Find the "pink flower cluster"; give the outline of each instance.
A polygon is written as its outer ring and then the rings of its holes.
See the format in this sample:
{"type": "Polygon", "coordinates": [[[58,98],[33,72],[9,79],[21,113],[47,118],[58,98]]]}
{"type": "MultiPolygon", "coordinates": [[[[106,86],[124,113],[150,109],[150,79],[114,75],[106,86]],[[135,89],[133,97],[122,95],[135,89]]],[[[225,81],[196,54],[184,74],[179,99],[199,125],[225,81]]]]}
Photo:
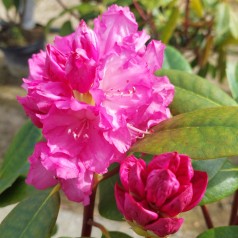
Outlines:
{"type": "Polygon", "coordinates": [[[112,5],[106,12],[94,20],[94,29],[89,29],[85,22],[81,21],[75,32],[65,37],[56,37],[53,44],[47,45],[46,50],[34,55],[29,62],[30,72],[28,78],[24,80],[24,86],[27,91],[27,96],[18,99],[35,125],[42,129],[45,142],[39,143],[30,159],[30,171],[26,182],[40,189],[46,188],[59,182],[70,200],[81,202],[88,205],[93,173],[106,173],[109,165],[115,161],[120,162],[126,152],[135,141],[149,131],[151,127],[171,116],[168,107],[172,100],[174,93],[174,88],[167,77],[155,77],[154,72],[162,66],[163,60],[164,46],[161,42],[153,40],[146,46],[146,44],[150,37],[143,31],[138,31],[138,26],[133,15],[127,7],[112,5]]]}
{"type": "Polygon", "coordinates": [[[140,235],[147,237],[165,237],[178,231],[183,222],[183,218],[178,218],[177,214],[190,210],[198,204],[204,195],[208,181],[208,177],[206,172],[198,171],[194,171],[192,167],[190,158],[188,156],[174,152],[157,155],[146,165],[144,160],[131,156],[126,158],[122,163],[120,169],[120,179],[123,187],[116,184],[115,189],[115,195],[118,208],[135,231],[140,235]]]}

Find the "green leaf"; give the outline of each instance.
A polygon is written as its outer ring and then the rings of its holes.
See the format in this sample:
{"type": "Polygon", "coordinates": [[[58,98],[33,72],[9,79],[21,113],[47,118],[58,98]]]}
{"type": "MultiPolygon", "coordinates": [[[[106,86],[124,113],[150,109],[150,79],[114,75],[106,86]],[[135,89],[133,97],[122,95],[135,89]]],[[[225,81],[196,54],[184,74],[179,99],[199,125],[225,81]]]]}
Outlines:
{"type": "Polygon", "coordinates": [[[229,31],[229,24],[230,20],[229,11],[229,5],[227,3],[223,2],[222,2],[217,5],[215,16],[216,18],[215,17],[216,29],[215,27],[217,37],[223,37],[221,36],[229,31]]]}
{"type": "Polygon", "coordinates": [[[223,106],[221,105],[228,106],[234,106],[238,104],[228,95],[218,87],[206,80],[198,76],[184,72],[175,70],[161,70],[156,72],[156,75],[162,76],[167,75],[171,82],[175,87],[175,94],[174,99],[170,106],[171,111],[173,115],[193,111],[199,109],[212,107],[223,106]]]}
{"type": "Polygon", "coordinates": [[[163,43],[167,44],[169,41],[178,23],[179,13],[180,13],[178,8],[176,7],[175,6],[172,10],[168,20],[165,24],[161,32],[161,34],[160,38],[163,43]]]}
{"type": "Polygon", "coordinates": [[[6,189],[11,186],[14,182],[20,175],[24,175],[28,169],[29,166],[27,160],[29,156],[33,151],[35,145],[41,138],[41,134],[40,130],[35,127],[31,122],[27,122],[19,131],[13,139],[12,143],[10,144],[4,157],[2,166],[0,169],[0,194],[6,189]]]}
{"type": "MultiPolygon", "coordinates": [[[[132,237],[124,233],[115,231],[110,231],[109,233],[111,238],[132,238],[132,237]]],[[[101,238],[106,238],[103,234],[101,238]]]]}
{"type": "Polygon", "coordinates": [[[123,215],[118,211],[114,195],[114,187],[116,182],[119,181],[119,177],[120,176],[116,175],[112,177],[103,181],[99,184],[100,197],[99,198],[99,205],[98,207],[100,215],[108,219],[119,221],[122,221],[123,215]]]}
{"type": "Polygon", "coordinates": [[[234,193],[238,188],[238,171],[223,171],[225,170],[234,168],[234,166],[231,162],[227,161],[223,164],[223,165],[219,172],[211,179],[209,181],[207,189],[205,194],[201,202],[200,201],[200,205],[204,205],[206,204],[215,202],[220,200],[234,193]]]}
{"type": "Polygon", "coordinates": [[[200,18],[204,15],[204,10],[201,0],[191,0],[190,6],[192,11],[200,18]]]}
{"type": "Polygon", "coordinates": [[[153,0],[147,1],[149,0],[139,0],[140,3],[143,4],[147,11],[151,11],[156,8],[157,8],[161,5],[161,1],[153,0]]]}
{"type": "Polygon", "coordinates": [[[116,4],[122,6],[128,6],[132,4],[132,0],[103,0],[103,4],[108,6],[114,4],[116,4]]]}
{"type": "Polygon", "coordinates": [[[230,20],[229,25],[230,31],[233,37],[237,39],[238,39],[238,18],[236,10],[234,10],[229,4],[229,10],[230,20]]]}
{"type": "Polygon", "coordinates": [[[3,221],[0,226],[0,231],[1,237],[33,238],[49,238],[54,227],[57,217],[59,209],[60,202],[59,193],[55,191],[57,189],[55,188],[50,191],[45,191],[41,193],[24,200],[15,207],[3,221]]]}
{"type": "Polygon", "coordinates": [[[131,148],[129,152],[141,152],[151,154],[158,154],[171,151],[177,151],[188,155],[193,159],[201,160],[232,156],[238,155],[238,149],[237,145],[238,141],[238,107],[217,107],[213,108],[208,108],[178,115],[161,123],[153,128],[153,134],[145,136],[145,138],[135,143],[131,148]]]}
{"type": "Polygon", "coordinates": [[[193,161],[193,167],[195,170],[199,170],[207,172],[209,179],[208,186],[205,194],[201,202],[200,201],[200,205],[204,205],[206,204],[215,202],[220,200],[234,193],[238,187],[238,171],[226,158],[222,158],[220,159],[201,161],[193,161]]]}
{"type": "Polygon", "coordinates": [[[3,207],[12,204],[16,203],[36,193],[40,193],[40,191],[35,189],[33,186],[30,186],[25,183],[25,177],[19,177],[13,184],[10,188],[6,189],[0,196],[0,207],[3,207]]]}
{"type": "Polygon", "coordinates": [[[174,69],[188,72],[192,72],[192,69],[187,60],[181,54],[181,53],[171,46],[169,46],[167,45],[165,50],[163,66],[163,69],[174,69]]]}
{"type": "Polygon", "coordinates": [[[65,36],[71,34],[74,30],[72,26],[71,21],[67,20],[69,21],[64,22],[60,29],[59,33],[61,36],[65,36]]]}
{"type": "Polygon", "coordinates": [[[198,160],[194,160],[192,161],[193,167],[196,170],[204,171],[207,172],[209,180],[210,181],[221,169],[227,161],[227,159],[225,158],[218,158],[220,159],[204,160],[205,161],[198,160]]]}
{"type": "Polygon", "coordinates": [[[5,8],[7,9],[5,10],[9,10],[13,5],[13,0],[2,0],[2,4],[3,3],[5,8]]]}
{"type": "Polygon", "coordinates": [[[233,97],[237,102],[238,100],[238,64],[236,63],[229,63],[227,67],[226,72],[228,80],[229,86],[233,97]]]}
{"type": "Polygon", "coordinates": [[[198,236],[196,237],[199,238],[233,238],[237,237],[238,231],[238,226],[229,226],[225,227],[217,227],[213,229],[210,229],[204,232],[198,236]]]}

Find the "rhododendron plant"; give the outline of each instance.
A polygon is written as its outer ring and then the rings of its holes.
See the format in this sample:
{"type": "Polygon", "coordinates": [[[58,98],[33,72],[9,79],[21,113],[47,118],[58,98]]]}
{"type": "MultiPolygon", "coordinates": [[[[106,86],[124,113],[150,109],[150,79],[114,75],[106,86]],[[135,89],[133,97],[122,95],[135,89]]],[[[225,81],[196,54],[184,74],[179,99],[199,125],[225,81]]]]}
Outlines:
{"type": "Polygon", "coordinates": [[[90,188],[80,176],[86,176],[88,183],[93,173],[104,174],[112,162],[120,162],[131,145],[139,138],[150,132],[151,127],[170,117],[168,106],[172,101],[174,93],[174,87],[166,76],[158,77],[154,75],[155,71],[161,68],[165,46],[159,41],[151,40],[146,47],[146,43],[150,37],[143,31],[138,31],[138,26],[133,15],[127,7],[120,7],[113,4],[106,12],[94,20],[94,29],[89,29],[83,19],[74,33],[64,37],[56,36],[54,44],[46,46],[46,51],[35,55],[30,61],[30,73],[28,78],[24,80],[24,86],[28,92],[26,96],[18,99],[35,125],[41,128],[48,148],[49,158],[37,152],[38,157],[31,161],[30,171],[27,182],[37,187],[39,182],[44,188],[49,185],[46,180],[41,180],[40,174],[31,172],[31,170],[43,169],[64,185],[62,187],[69,199],[87,204],[90,188]],[[68,170],[67,165],[72,164],[79,168],[80,172],[76,173],[73,178],[67,176],[67,173],[61,173],[57,170],[68,170]],[[64,164],[56,160],[48,162],[52,157],[56,158],[60,154],[64,154],[64,164]],[[77,197],[76,193],[75,188],[79,188],[77,197]],[[80,188],[87,187],[86,191],[80,188]]]}
{"type": "Polygon", "coordinates": [[[197,171],[193,170],[190,158],[188,156],[174,152],[154,156],[147,166],[144,160],[131,156],[127,157],[122,163],[120,167],[120,178],[122,187],[116,183],[115,190],[115,195],[118,208],[132,227],[137,233],[146,237],[165,237],[178,231],[183,222],[183,218],[178,218],[179,213],[190,210],[200,202],[205,192],[208,180],[207,172],[197,171]]]}
{"type": "MultiPolygon", "coordinates": [[[[237,168],[227,157],[238,156],[238,113],[237,102],[230,96],[206,80],[193,74],[191,67],[183,55],[176,49],[150,37],[148,31],[157,36],[158,25],[163,30],[162,40],[170,35],[177,12],[176,0],[162,5],[161,1],[116,1],[122,3],[130,3],[129,7],[119,6],[115,4],[104,9],[105,4],[114,1],[80,1],[79,5],[68,9],[63,2],[59,1],[65,12],[75,16],[78,10],[81,18],[75,31],[68,32],[62,36],[56,36],[53,43],[46,45],[45,50],[33,55],[29,62],[29,74],[22,80],[26,95],[17,98],[31,120],[26,123],[17,134],[4,157],[0,170],[0,207],[6,205],[19,202],[0,225],[0,237],[44,238],[57,237],[137,238],[139,234],[147,238],[168,237],[177,236],[192,238],[184,229],[191,220],[185,219],[184,212],[191,210],[196,206],[200,206],[209,231],[199,236],[197,226],[193,231],[197,238],[226,238],[226,234],[236,237],[238,233],[237,226],[214,228],[206,204],[216,202],[234,193],[238,188],[238,175],[237,168]],[[83,205],[81,234],[66,234],[65,226],[57,225],[58,229],[57,234],[53,235],[60,206],[60,198],[64,194],[69,200],[83,205]],[[105,218],[124,222],[123,231],[129,234],[107,228],[110,223],[100,219],[99,215],[105,218]],[[167,4],[173,5],[173,10],[168,15],[170,20],[163,26],[160,15],[167,4]],[[103,13],[94,20],[96,10],[103,13]],[[99,228],[101,232],[94,233],[93,227],[99,228]],[[93,218],[96,205],[99,213],[93,218]],[[152,4],[164,6],[151,9],[152,4]],[[150,10],[144,8],[146,4],[150,4],[150,10]],[[149,27],[142,29],[143,24],[149,27]],[[157,17],[156,23],[152,20],[157,17]]],[[[231,208],[230,225],[238,224],[238,190],[231,208]]],[[[186,20],[184,24],[187,34],[194,23],[189,21],[190,1],[186,1],[186,20]]],[[[68,227],[76,226],[78,231],[78,218],[66,222],[68,227]]],[[[60,31],[68,29],[69,22],[65,23],[60,31]]],[[[238,88],[233,76],[234,91],[238,88]]],[[[200,5],[191,4],[191,8],[200,5]]],[[[209,52],[209,45],[204,48],[209,52]]],[[[196,27],[202,23],[196,22],[196,27]]]]}

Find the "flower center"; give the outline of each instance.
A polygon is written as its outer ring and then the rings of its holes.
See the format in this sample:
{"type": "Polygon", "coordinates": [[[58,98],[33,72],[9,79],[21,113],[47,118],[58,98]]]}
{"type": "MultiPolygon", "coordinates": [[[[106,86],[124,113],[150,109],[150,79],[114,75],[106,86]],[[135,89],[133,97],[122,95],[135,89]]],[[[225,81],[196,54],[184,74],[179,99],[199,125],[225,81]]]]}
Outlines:
{"type": "Polygon", "coordinates": [[[89,92],[85,93],[80,93],[76,90],[73,90],[73,92],[75,99],[79,100],[77,101],[83,102],[89,104],[93,106],[95,105],[95,102],[92,96],[89,92]]]}

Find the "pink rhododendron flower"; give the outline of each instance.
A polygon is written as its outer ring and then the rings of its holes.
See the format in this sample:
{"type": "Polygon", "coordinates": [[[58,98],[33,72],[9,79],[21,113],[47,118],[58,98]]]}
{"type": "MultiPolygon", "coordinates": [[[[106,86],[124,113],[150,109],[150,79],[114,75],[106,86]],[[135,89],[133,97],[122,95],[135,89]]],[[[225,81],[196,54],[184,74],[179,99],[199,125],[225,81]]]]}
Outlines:
{"type": "Polygon", "coordinates": [[[85,204],[89,204],[89,196],[91,193],[92,185],[93,173],[87,170],[82,163],[78,157],[70,157],[66,154],[60,152],[52,153],[49,148],[45,142],[41,142],[36,145],[35,150],[33,154],[29,159],[30,164],[31,168],[27,177],[26,182],[31,185],[33,185],[38,189],[44,189],[57,184],[60,183],[62,189],[65,193],[68,198],[73,201],[81,201],[85,204]]]}
{"type": "Polygon", "coordinates": [[[185,155],[174,152],[172,153],[167,153],[156,156],[146,165],[145,161],[132,156],[126,158],[122,163],[120,169],[120,179],[123,187],[116,184],[115,189],[115,195],[118,208],[120,212],[124,215],[126,220],[131,224],[133,229],[139,234],[148,237],[154,236],[165,237],[178,231],[183,222],[183,218],[177,218],[178,214],[189,210],[196,206],[202,198],[205,192],[208,181],[208,177],[206,173],[201,171],[194,171],[192,167],[190,158],[185,155]]]}
{"type": "MultiPolygon", "coordinates": [[[[153,74],[162,67],[164,50],[165,46],[161,42],[153,40],[146,46],[150,37],[143,31],[138,31],[138,26],[134,16],[127,7],[112,5],[106,12],[94,20],[94,29],[90,29],[82,20],[74,33],[63,37],[57,36],[52,44],[47,44],[45,52],[41,52],[33,56],[29,62],[30,70],[28,78],[24,80],[24,87],[27,91],[27,96],[17,98],[33,122],[37,127],[42,128],[43,135],[50,153],[54,154],[63,153],[69,161],[77,159],[77,163],[84,168],[86,173],[106,173],[109,165],[115,161],[120,162],[128,150],[134,142],[150,132],[151,127],[170,117],[169,105],[173,99],[174,88],[167,77],[158,77],[153,74]]],[[[65,178],[63,189],[67,194],[77,193],[76,188],[81,188],[79,177],[74,177],[77,182],[72,182],[72,178],[65,178]]],[[[37,186],[32,169],[43,169],[39,162],[31,164],[30,170],[31,184],[37,186]]],[[[45,171],[51,171],[50,167],[44,166],[45,171]]],[[[78,202],[86,200],[79,196],[78,202]]],[[[46,183],[44,187],[51,186],[46,183]]],[[[83,174],[83,168],[79,174],[83,174]]]]}

